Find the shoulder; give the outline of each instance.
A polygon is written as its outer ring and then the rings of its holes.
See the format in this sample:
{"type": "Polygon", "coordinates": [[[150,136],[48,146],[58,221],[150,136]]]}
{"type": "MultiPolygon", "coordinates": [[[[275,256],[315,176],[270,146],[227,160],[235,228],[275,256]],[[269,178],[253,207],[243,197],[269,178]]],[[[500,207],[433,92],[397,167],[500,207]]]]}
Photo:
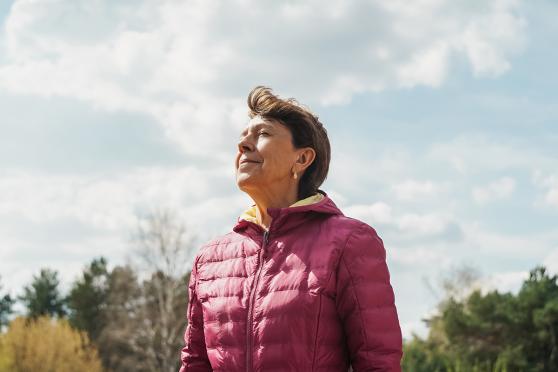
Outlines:
{"type": "Polygon", "coordinates": [[[351,217],[344,215],[336,215],[330,217],[327,221],[333,228],[337,230],[348,238],[352,236],[356,236],[369,235],[378,236],[376,229],[365,222],[361,220],[351,217]]]}
{"type": "Polygon", "coordinates": [[[385,259],[385,251],[383,241],[378,234],[375,228],[365,222],[358,219],[341,215],[343,216],[336,216],[333,222],[337,228],[342,230],[343,235],[345,239],[344,245],[342,251],[342,256],[358,256],[375,257],[385,259]]]}
{"type": "Polygon", "coordinates": [[[338,214],[329,217],[320,223],[325,224],[320,227],[321,231],[328,232],[324,235],[331,237],[331,243],[335,246],[340,258],[346,258],[350,256],[363,256],[375,258],[385,258],[385,252],[382,240],[374,227],[363,221],[358,219],[346,216],[342,214],[338,214]]]}

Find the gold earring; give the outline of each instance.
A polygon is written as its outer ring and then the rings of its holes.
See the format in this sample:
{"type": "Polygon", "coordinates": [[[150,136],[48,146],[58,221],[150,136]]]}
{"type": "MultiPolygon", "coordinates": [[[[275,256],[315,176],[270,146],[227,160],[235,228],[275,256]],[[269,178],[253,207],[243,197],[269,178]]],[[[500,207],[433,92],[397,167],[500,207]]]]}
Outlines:
{"type": "Polygon", "coordinates": [[[294,173],[293,171],[293,178],[295,179],[299,178],[298,177],[296,170],[294,173]]]}

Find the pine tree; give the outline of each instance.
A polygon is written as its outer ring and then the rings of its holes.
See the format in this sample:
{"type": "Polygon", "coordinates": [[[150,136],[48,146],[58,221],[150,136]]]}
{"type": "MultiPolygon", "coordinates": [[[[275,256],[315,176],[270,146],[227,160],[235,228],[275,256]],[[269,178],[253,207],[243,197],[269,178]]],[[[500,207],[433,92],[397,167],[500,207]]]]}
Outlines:
{"type": "MultiPolygon", "coordinates": [[[[1,291],[0,294],[0,331],[6,325],[7,325],[9,321],[9,317],[12,313],[12,307],[15,301],[11,297],[9,294],[2,295],[1,291]]],[[[0,282],[0,291],[2,290],[2,286],[0,282]]]]}
{"type": "Polygon", "coordinates": [[[91,340],[95,342],[106,323],[107,316],[104,312],[107,306],[107,301],[109,286],[107,263],[106,259],[101,257],[92,261],[84,270],[81,278],[74,282],[67,298],[67,303],[69,311],[69,320],[71,325],[76,328],[87,332],[91,340]]]}
{"type": "Polygon", "coordinates": [[[18,298],[23,302],[27,309],[27,313],[28,317],[35,318],[46,315],[62,317],[66,314],[65,307],[65,302],[58,289],[59,285],[58,272],[48,269],[41,269],[39,276],[34,276],[32,283],[24,288],[24,294],[18,298]]]}

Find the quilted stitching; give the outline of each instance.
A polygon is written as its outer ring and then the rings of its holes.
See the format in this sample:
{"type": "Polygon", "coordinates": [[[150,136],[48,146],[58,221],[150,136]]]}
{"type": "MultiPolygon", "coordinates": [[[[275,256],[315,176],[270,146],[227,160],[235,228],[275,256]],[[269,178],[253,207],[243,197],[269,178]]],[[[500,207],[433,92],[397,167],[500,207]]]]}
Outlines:
{"type": "Polygon", "coordinates": [[[189,324],[185,333],[185,346],[181,352],[182,364],[181,371],[347,371],[351,363],[354,371],[400,371],[402,339],[382,241],[373,228],[360,221],[343,216],[329,197],[313,205],[296,207],[297,211],[275,210],[263,261],[259,262],[263,228],[252,222],[239,221],[234,231],[203,246],[198,254],[194,288],[199,301],[191,301],[188,308],[189,324]],[[248,317],[249,298],[258,266],[262,264],[260,279],[254,289],[253,317],[248,317]],[[246,366],[247,329],[252,329],[250,349],[252,366],[246,366]],[[201,318],[202,326],[196,327],[201,318]]]}

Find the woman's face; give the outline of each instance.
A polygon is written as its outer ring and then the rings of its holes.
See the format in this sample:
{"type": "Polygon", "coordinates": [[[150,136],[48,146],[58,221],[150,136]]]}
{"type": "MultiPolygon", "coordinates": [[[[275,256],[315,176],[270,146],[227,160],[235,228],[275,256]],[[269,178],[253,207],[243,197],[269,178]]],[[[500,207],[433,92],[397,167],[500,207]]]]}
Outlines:
{"type": "Polygon", "coordinates": [[[298,152],[293,145],[291,131],[284,125],[275,121],[265,120],[256,115],[249,123],[247,127],[241,134],[235,163],[237,183],[241,190],[246,191],[272,187],[274,191],[283,184],[286,188],[293,180],[293,168],[298,156],[298,152]]]}

